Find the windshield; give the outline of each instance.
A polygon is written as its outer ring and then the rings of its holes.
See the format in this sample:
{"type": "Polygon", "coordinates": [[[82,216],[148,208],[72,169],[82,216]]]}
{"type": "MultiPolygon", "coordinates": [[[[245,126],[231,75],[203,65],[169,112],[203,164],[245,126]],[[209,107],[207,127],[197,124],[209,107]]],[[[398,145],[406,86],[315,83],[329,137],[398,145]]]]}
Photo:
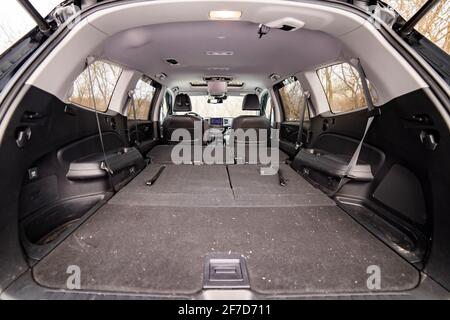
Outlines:
{"type": "Polygon", "coordinates": [[[192,112],[194,112],[205,118],[217,117],[230,118],[234,118],[243,115],[259,115],[259,111],[242,111],[243,96],[230,96],[220,104],[212,104],[208,103],[209,96],[191,96],[192,112]]]}

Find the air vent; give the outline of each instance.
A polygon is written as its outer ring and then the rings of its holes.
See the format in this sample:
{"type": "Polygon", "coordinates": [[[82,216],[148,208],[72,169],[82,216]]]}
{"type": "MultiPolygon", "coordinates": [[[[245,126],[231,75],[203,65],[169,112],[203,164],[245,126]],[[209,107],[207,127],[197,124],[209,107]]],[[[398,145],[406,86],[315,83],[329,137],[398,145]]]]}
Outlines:
{"type": "Polygon", "coordinates": [[[225,76],[214,75],[210,76],[207,76],[203,77],[203,80],[207,82],[210,81],[224,81],[229,82],[233,80],[234,79],[230,76],[225,76]]]}
{"type": "Polygon", "coordinates": [[[172,58],[168,58],[163,60],[168,63],[170,65],[174,66],[179,65],[179,63],[176,59],[172,58]]]}
{"type": "Polygon", "coordinates": [[[207,87],[207,83],[206,82],[198,81],[191,81],[190,84],[191,87],[199,87],[204,88],[202,87],[207,87]]]}
{"type": "Polygon", "coordinates": [[[243,82],[233,81],[228,83],[228,87],[236,88],[240,88],[244,87],[244,83],[243,82]]]}
{"type": "Polygon", "coordinates": [[[206,55],[211,56],[230,56],[234,55],[234,52],[232,51],[208,51],[207,50],[206,55]]]}
{"type": "Polygon", "coordinates": [[[208,70],[211,71],[228,71],[231,69],[228,67],[209,67],[208,70]]]}
{"type": "Polygon", "coordinates": [[[235,88],[242,88],[244,87],[244,83],[243,82],[227,80],[224,78],[219,78],[215,77],[217,78],[208,78],[208,80],[202,81],[192,81],[190,82],[190,86],[194,88],[205,88],[209,85],[206,84],[210,81],[224,81],[228,83],[228,87],[235,88]]]}

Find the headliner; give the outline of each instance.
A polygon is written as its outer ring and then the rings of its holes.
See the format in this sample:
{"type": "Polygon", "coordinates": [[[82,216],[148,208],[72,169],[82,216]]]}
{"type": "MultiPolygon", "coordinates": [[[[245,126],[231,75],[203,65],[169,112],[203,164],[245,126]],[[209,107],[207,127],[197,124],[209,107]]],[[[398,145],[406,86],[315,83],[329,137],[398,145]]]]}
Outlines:
{"type": "Polygon", "coordinates": [[[148,26],[131,29],[121,32],[111,37],[106,41],[104,49],[104,58],[133,69],[138,70],[153,78],[159,73],[164,72],[169,76],[163,81],[157,80],[170,87],[179,86],[181,91],[195,91],[189,86],[189,81],[200,81],[204,75],[222,75],[231,76],[236,80],[244,82],[245,86],[241,91],[251,91],[258,87],[262,88],[269,87],[272,83],[268,76],[273,73],[279,74],[284,78],[301,71],[337,60],[341,55],[342,49],[340,41],[324,32],[305,29],[289,32],[273,29],[259,40],[257,33],[258,25],[250,22],[236,21],[205,21],[201,22],[171,23],[148,26]],[[206,51],[225,51],[234,51],[233,56],[207,56],[206,51]],[[167,58],[173,58],[179,61],[180,65],[172,66],[163,60],[167,58]],[[213,71],[210,67],[226,67],[230,70],[213,71]]]}

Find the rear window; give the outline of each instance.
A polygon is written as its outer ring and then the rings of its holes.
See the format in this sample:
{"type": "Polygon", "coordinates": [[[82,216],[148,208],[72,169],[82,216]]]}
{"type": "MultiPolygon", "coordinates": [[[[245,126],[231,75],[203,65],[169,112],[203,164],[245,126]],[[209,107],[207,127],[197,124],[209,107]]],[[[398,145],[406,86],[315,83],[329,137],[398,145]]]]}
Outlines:
{"type": "MultiPolygon", "coordinates": [[[[423,17],[415,27],[415,29],[429,40],[442,49],[448,54],[450,54],[450,38],[449,34],[450,26],[450,1],[446,0],[441,0],[434,8],[423,17]]],[[[408,20],[425,4],[427,0],[387,0],[386,3],[390,5],[394,9],[406,20],[408,20]]]]}
{"type": "MultiPolygon", "coordinates": [[[[367,106],[362,86],[361,79],[358,72],[354,67],[347,63],[341,63],[317,70],[317,73],[324,90],[327,97],[330,108],[333,113],[347,112],[363,108],[367,106]]],[[[375,90],[368,80],[369,87],[374,103],[377,99],[377,95],[375,90]]]]}
{"type": "MultiPolygon", "coordinates": [[[[36,27],[36,23],[34,21],[22,6],[15,0],[1,1],[0,20],[0,55],[10,48],[15,43],[24,36],[31,30],[36,27]]],[[[40,0],[32,0],[31,3],[41,15],[46,16],[55,7],[63,0],[48,0],[44,1],[40,0]]]]}
{"type": "Polygon", "coordinates": [[[107,110],[116,85],[123,69],[119,67],[103,61],[96,61],[81,73],[75,81],[73,87],[73,91],[69,99],[70,102],[90,109],[94,109],[94,100],[95,98],[95,105],[98,111],[103,112],[107,110]],[[94,99],[92,96],[91,83],[89,77],[90,72],[94,94],[94,99]]]}
{"type": "Polygon", "coordinates": [[[397,11],[397,13],[401,15],[405,20],[409,20],[428,0],[385,0],[386,5],[387,4],[397,11]]]}
{"type": "Polygon", "coordinates": [[[128,119],[143,120],[149,120],[149,112],[156,88],[152,86],[151,79],[146,77],[142,77],[138,82],[134,91],[134,105],[136,110],[134,110],[130,102],[128,108],[128,119]]]}

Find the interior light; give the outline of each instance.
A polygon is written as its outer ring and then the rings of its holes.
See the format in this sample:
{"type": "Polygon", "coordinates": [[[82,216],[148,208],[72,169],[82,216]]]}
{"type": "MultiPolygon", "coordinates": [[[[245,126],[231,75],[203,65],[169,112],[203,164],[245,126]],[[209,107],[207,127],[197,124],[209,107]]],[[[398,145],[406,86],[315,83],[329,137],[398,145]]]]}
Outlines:
{"type": "Polygon", "coordinates": [[[210,11],[209,16],[210,19],[215,20],[233,20],[241,18],[242,12],[240,11],[220,10],[218,11],[210,11]]]}

